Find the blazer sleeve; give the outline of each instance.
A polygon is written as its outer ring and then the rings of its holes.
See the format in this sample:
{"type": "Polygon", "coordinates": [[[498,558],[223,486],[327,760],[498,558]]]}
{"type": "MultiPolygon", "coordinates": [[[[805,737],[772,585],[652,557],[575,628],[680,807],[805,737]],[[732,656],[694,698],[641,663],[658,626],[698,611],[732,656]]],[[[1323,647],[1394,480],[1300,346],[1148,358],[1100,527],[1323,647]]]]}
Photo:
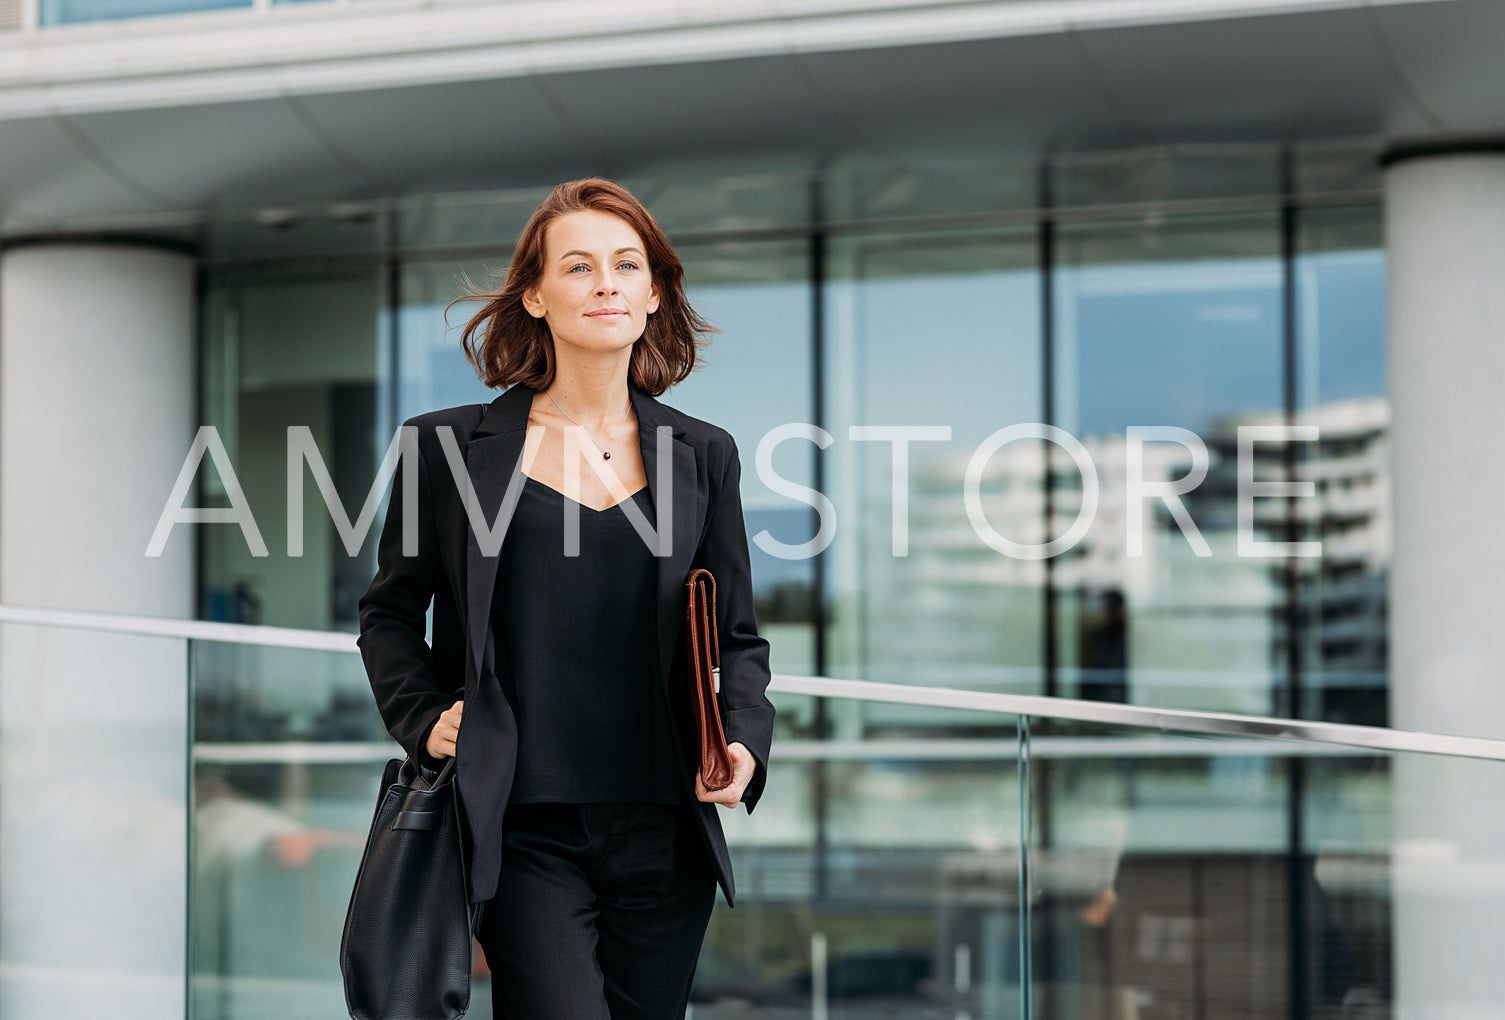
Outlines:
{"type": "MultiPolygon", "coordinates": [[[[358,603],[359,635],[357,641],[381,717],[387,729],[412,759],[429,768],[440,768],[444,761],[431,757],[425,749],[430,731],[440,716],[460,695],[441,682],[432,649],[425,639],[427,607],[444,581],[433,516],[432,492],[420,442],[417,460],[418,553],[409,557],[402,554],[403,513],[401,472],[395,477],[378,545],[376,574],[358,603]]],[[[403,427],[417,427],[410,418],[403,427]]]]}
{"type": "Polygon", "coordinates": [[[734,439],[723,431],[726,456],[706,525],[706,533],[691,565],[709,569],[715,577],[721,689],[719,702],[726,742],[742,742],[756,759],[756,769],[740,799],[750,815],[765,789],[775,709],[765,693],[771,679],[768,642],[757,630],[748,544],[740,495],[740,460],[734,439]]]}

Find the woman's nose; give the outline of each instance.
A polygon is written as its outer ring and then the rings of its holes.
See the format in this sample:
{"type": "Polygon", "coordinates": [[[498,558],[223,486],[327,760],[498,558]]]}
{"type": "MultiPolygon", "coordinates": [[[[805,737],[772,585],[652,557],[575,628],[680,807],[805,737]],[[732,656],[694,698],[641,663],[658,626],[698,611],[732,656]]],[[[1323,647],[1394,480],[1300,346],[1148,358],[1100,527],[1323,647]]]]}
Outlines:
{"type": "Polygon", "coordinates": [[[617,292],[618,288],[615,282],[615,278],[611,270],[603,270],[601,277],[598,280],[598,285],[597,290],[598,294],[613,294],[617,292]]]}

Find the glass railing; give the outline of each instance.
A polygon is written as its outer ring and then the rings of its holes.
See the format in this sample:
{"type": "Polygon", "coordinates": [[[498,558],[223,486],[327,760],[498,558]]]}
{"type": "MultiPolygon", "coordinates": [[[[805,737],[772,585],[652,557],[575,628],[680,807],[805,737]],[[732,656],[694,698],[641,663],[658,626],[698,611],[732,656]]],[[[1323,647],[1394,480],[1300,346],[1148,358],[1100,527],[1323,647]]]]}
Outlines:
{"type": "Polygon", "coordinates": [[[1393,927],[1390,872],[1392,797],[1389,757],[1318,745],[1237,737],[1154,736],[1129,728],[1030,720],[1030,1016],[1055,1018],[1184,1017],[1345,1017],[1388,1000],[1393,927]]]}
{"type": "Polygon", "coordinates": [[[39,626],[0,619],[0,1015],[7,1020],[53,1016],[153,1018],[179,1016],[184,1008],[184,982],[188,793],[186,747],[189,675],[186,638],[63,626],[39,626]]]}
{"type": "MultiPolygon", "coordinates": [[[[768,785],[755,813],[722,811],[739,893],[735,910],[718,898],[691,990],[697,1020],[761,1017],[1124,1020],[1254,1018],[1480,1017],[1497,1015],[1503,982],[1493,958],[1495,920],[1505,906],[1505,828],[1492,811],[1505,787],[1505,742],[1333,725],[780,674],[770,690],[782,720],[809,718],[812,698],[839,699],[843,730],[865,739],[818,740],[777,732],[768,785]]],[[[385,760],[400,752],[381,727],[352,636],[0,608],[0,1011],[8,1020],[63,1015],[215,1020],[344,1016],[337,954],[341,927],[385,760]]],[[[485,959],[476,953],[471,1017],[491,1016],[485,959]]]]}

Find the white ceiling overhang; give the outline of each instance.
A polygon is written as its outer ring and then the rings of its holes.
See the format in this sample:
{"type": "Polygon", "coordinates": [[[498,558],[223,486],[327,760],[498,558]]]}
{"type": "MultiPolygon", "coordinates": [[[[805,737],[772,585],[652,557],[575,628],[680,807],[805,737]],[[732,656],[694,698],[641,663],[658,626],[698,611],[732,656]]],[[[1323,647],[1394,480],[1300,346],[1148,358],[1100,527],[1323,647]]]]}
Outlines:
{"type": "Polygon", "coordinates": [[[1143,145],[1360,136],[1409,140],[1505,135],[1505,3],[1493,0],[1019,0],[977,3],[824,0],[600,3],[365,0],[213,12],[0,34],[0,229],[13,233],[199,214],[215,207],[336,201],[521,184],[587,172],[629,176],[680,160],[740,165],[813,163],[850,150],[1030,155],[1143,145]]]}

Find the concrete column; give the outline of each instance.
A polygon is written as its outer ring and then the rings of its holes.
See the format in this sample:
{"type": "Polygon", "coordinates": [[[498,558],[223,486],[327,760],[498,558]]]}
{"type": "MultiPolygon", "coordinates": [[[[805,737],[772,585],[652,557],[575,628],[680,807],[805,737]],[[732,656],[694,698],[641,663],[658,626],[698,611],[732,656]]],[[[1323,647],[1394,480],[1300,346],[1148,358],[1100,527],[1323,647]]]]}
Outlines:
{"type": "Polygon", "coordinates": [[[17,246],[0,254],[0,602],[26,606],[83,609],[193,618],[194,528],[176,529],[161,558],[143,554],[194,435],[194,261],[188,256],[167,250],[119,244],[58,244],[17,246]]]}
{"type": "MultiPolygon", "coordinates": [[[[187,870],[187,649],[185,639],[8,623],[0,624],[0,1013],[11,1020],[67,1015],[144,1020],[183,1015],[187,870]]],[[[180,254],[141,246],[59,244],[19,247],[0,253],[0,600],[15,605],[192,617],[194,558],[192,529],[175,533],[161,559],[143,554],[194,434],[193,261],[180,254]]]]}
{"type": "MultiPolygon", "coordinates": [[[[1384,174],[1389,271],[1389,377],[1393,409],[1394,549],[1391,582],[1391,720],[1397,728],[1505,738],[1505,373],[1505,154],[1473,153],[1414,155],[1391,162],[1384,174]]],[[[1399,755],[1394,761],[1393,804],[1396,1005],[1399,1020],[1498,1016],[1505,994],[1505,972],[1498,959],[1500,917],[1505,916],[1504,764],[1399,755]]]]}

